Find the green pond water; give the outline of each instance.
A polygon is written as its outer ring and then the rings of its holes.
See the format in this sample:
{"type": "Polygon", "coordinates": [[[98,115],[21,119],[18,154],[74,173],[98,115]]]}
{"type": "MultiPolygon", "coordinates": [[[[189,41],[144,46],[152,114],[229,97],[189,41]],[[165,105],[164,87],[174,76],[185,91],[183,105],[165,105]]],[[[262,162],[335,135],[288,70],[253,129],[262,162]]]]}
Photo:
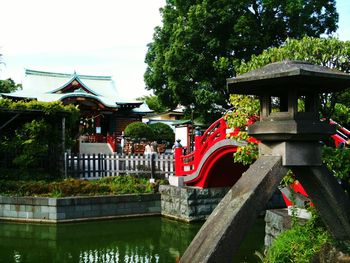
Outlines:
{"type": "MultiPolygon", "coordinates": [[[[51,225],[47,224],[35,224],[4,222],[0,222],[0,262],[9,263],[13,262],[40,263],[46,263],[55,262],[59,263],[70,262],[107,262],[148,263],[157,262],[162,263],[175,262],[185,250],[201,226],[201,223],[187,224],[158,217],[142,217],[144,218],[121,219],[106,221],[99,221],[68,224],[51,225]]],[[[247,237],[234,262],[260,262],[257,257],[253,255],[256,250],[262,251],[264,232],[264,221],[260,218],[247,237]]]]}

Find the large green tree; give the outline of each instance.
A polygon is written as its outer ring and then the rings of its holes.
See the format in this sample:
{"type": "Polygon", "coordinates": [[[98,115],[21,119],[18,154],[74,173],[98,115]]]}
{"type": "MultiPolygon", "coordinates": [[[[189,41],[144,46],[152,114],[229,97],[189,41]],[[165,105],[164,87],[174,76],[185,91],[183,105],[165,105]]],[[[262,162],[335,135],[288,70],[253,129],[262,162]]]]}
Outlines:
{"type": "MultiPolygon", "coordinates": [[[[346,73],[350,73],[350,41],[344,41],[334,38],[323,38],[305,37],[300,40],[292,39],[288,39],[284,44],[279,47],[267,49],[259,55],[253,55],[248,62],[243,61],[237,69],[237,73],[240,74],[253,70],[274,62],[285,60],[300,60],[307,61],[314,64],[328,67],[342,71],[346,73]]],[[[350,102],[350,89],[349,89],[340,93],[322,94],[320,96],[322,106],[320,110],[322,115],[326,117],[333,118],[345,125],[348,125],[350,102]],[[343,105],[336,105],[337,102],[343,105]]]]}
{"type": "MultiPolygon", "coordinates": [[[[144,76],[147,89],[153,90],[165,106],[174,107],[179,103],[186,106],[194,103],[196,113],[208,113],[214,104],[225,105],[229,96],[226,86],[226,78],[235,76],[235,62],[249,58],[253,54],[260,54],[264,49],[282,44],[287,37],[300,38],[305,35],[316,36],[333,33],[337,28],[338,15],[335,8],[335,0],[220,0],[167,0],[165,7],[161,9],[163,25],[155,28],[153,42],[149,44],[145,61],[148,65],[144,76]]],[[[210,116],[216,112],[209,112],[210,116]]]]}
{"type": "Polygon", "coordinates": [[[5,80],[0,80],[0,93],[9,93],[22,88],[22,86],[21,84],[17,84],[10,78],[9,78],[5,80]]]}
{"type": "MultiPolygon", "coordinates": [[[[21,84],[17,84],[10,78],[9,78],[5,80],[0,80],[0,93],[7,93],[12,92],[18,89],[22,88],[22,86],[21,84]]],[[[0,52],[0,65],[4,65],[3,58],[3,56],[0,52]]],[[[1,68],[0,71],[1,73],[1,68]]]]}

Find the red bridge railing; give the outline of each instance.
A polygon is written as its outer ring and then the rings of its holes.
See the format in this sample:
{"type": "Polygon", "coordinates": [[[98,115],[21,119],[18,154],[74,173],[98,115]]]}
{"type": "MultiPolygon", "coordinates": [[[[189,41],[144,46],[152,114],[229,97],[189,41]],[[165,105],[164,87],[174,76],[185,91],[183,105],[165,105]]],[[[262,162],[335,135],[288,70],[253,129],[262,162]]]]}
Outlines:
{"type": "Polygon", "coordinates": [[[183,148],[179,147],[175,148],[175,172],[176,176],[181,176],[193,174],[197,169],[200,162],[202,158],[209,149],[216,143],[227,138],[227,125],[224,119],[222,117],[216,121],[205,131],[203,135],[195,135],[194,150],[191,154],[183,155],[183,148]]]}

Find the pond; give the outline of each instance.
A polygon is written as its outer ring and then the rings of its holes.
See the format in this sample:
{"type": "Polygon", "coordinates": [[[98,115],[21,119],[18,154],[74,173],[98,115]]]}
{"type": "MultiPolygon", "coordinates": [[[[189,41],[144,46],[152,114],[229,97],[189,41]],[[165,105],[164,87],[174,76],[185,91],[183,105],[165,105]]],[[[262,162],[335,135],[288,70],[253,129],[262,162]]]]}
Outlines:
{"type": "MultiPolygon", "coordinates": [[[[160,263],[175,262],[185,250],[201,226],[201,223],[187,224],[159,217],[144,217],[142,218],[134,218],[66,224],[53,225],[47,224],[36,224],[5,222],[0,222],[0,262],[9,263],[14,262],[33,263],[43,262],[47,263],[54,262],[60,263],[71,262],[108,262],[151,263],[156,262],[160,263]]],[[[258,258],[252,254],[257,250],[261,251],[264,237],[264,224],[263,219],[259,219],[247,237],[234,262],[259,262],[258,258]]]]}

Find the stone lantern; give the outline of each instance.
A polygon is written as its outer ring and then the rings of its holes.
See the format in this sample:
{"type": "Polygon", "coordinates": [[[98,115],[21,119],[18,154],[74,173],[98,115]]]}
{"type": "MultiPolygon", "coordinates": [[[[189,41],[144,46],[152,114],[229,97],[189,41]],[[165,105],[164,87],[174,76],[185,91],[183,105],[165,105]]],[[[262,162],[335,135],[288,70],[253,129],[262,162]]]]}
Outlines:
{"type": "Polygon", "coordinates": [[[330,135],[335,134],[335,128],[329,125],[329,123],[320,121],[319,110],[319,93],[334,92],[342,90],[350,86],[350,75],[342,72],[324,67],[314,65],[303,61],[284,61],[270,64],[257,70],[252,71],[227,81],[228,87],[233,94],[258,95],[260,102],[260,121],[248,127],[248,134],[264,142],[259,145],[261,154],[280,154],[283,158],[283,165],[299,166],[312,165],[321,165],[321,153],[319,141],[330,135]]]}
{"type": "Polygon", "coordinates": [[[248,127],[248,133],[261,141],[259,145],[259,157],[242,176],[222,200],[204,224],[179,262],[231,262],[244,237],[288,170],[291,169],[306,190],[324,222],[334,237],[340,240],[350,240],[350,202],[349,197],[340,186],[335,178],[322,163],[320,140],[335,133],[334,127],[325,122],[320,121],[319,110],[319,93],[342,91],[350,86],[350,75],[324,67],[314,65],[301,61],[285,61],[270,64],[257,70],[252,71],[232,79],[227,80],[229,90],[233,93],[258,96],[260,100],[260,120],[248,127]]]}

